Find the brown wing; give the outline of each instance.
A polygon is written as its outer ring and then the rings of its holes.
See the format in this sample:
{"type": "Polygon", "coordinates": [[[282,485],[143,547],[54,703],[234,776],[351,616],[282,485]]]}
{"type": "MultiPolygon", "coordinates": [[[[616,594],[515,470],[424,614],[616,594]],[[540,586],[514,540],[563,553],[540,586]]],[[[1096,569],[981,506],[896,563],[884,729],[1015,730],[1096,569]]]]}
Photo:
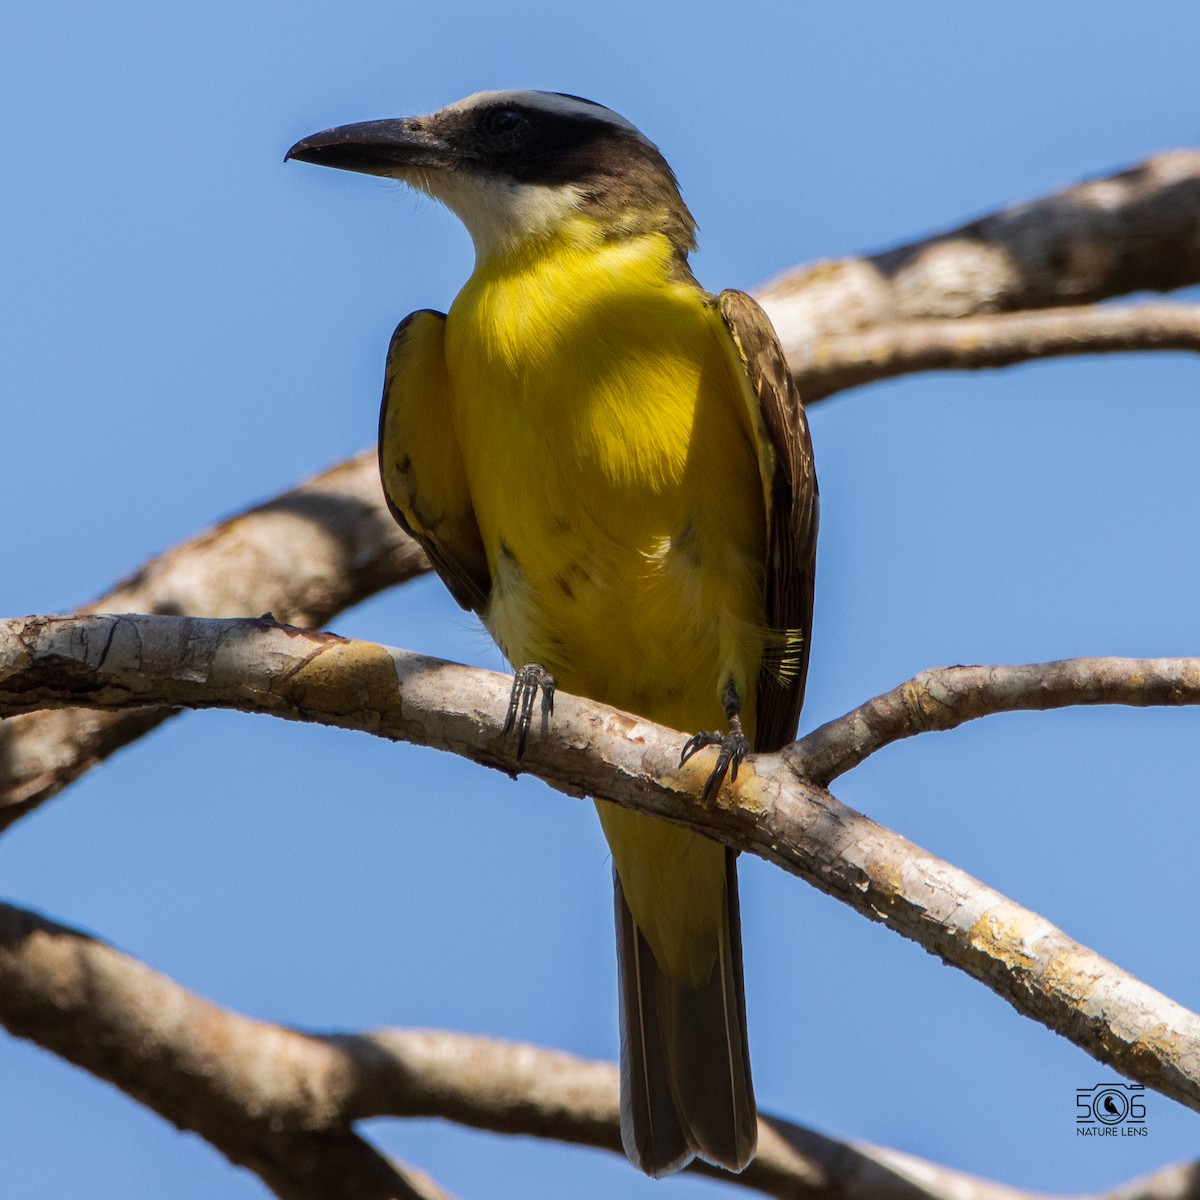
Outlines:
{"type": "Polygon", "coordinates": [[[810,433],[799,394],[777,337],[765,313],[751,297],[737,290],[726,290],[718,298],[719,310],[737,348],[758,410],[753,425],[767,439],[771,453],[759,455],[765,473],[770,463],[770,477],[762,479],[767,506],[766,604],[768,625],[787,639],[780,646],[768,648],[758,682],[755,750],[775,751],[794,739],[804,695],[810,653],[819,504],[810,433]]]}
{"type": "Polygon", "coordinates": [[[451,399],[444,354],[445,314],[423,309],[410,315],[395,329],[389,348],[380,418],[378,450],[381,479],[389,509],[401,527],[421,544],[437,573],[461,607],[482,614],[491,589],[491,579],[466,480],[451,411],[451,399]]]}

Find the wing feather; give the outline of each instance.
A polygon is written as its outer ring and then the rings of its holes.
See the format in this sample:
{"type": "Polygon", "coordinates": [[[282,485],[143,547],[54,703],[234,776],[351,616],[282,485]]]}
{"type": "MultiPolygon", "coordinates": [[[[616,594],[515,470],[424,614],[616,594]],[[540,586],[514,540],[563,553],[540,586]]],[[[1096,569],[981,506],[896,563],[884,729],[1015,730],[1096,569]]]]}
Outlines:
{"type": "Polygon", "coordinates": [[[480,614],[485,609],[491,588],[491,578],[466,479],[451,410],[451,398],[444,354],[445,314],[422,309],[408,316],[396,329],[389,347],[379,428],[379,466],[385,498],[396,521],[423,547],[435,570],[460,606],[480,614]]]}
{"type": "Polygon", "coordinates": [[[768,627],[780,635],[780,645],[768,646],[757,684],[756,750],[775,751],[794,739],[803,700],[810,653],[819,504],[810,433],[798,390],[777,337],[765,313],[751,297],[737,290],[725,290],[718,298],[719,311],[733,340],[750,387],[752,429],[767,441],[759,455],[767,514],[765,595],[768,627]]]}

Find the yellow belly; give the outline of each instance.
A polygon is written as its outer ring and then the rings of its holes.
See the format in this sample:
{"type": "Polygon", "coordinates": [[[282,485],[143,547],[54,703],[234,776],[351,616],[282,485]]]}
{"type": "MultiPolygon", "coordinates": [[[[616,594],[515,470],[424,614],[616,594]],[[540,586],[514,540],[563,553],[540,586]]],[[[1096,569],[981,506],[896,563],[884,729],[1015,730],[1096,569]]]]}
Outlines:
{"type": "MultiPolygon", "coordinates": [[[[738,685],[748,735],[753,736],[753,695],[763,644],[763,566],[765,523],[757,455],[747,429],[721,322],[694,284],[668,280],[657,245],[632,249],[627,245],[589,252],[626,259],[585,263],[561,254],[520,269],[477,272],[450,310],[446,336],[453,414],[494,587],[484,622],[512,663],[539,662],[567,689],[685,731],[725,727],[720,695],[728,678],[738,685]]],[[[665,970],[701,981],[711,968],[724,897],[724,850],[713,842],[606,805],[598,805],[632,913],[665,970]]]]}

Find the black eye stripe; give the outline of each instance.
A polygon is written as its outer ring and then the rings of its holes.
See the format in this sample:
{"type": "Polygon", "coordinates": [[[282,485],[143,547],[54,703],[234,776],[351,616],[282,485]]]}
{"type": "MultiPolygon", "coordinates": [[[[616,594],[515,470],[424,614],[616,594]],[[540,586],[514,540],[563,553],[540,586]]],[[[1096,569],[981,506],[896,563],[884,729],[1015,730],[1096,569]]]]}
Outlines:
{"type": "Polygon", "coordinates": [[[484,132],[491,136],[499,136],[512,133],[525,123],[526,119],[517,109],[509,107],[501,107],[485,114],[481,122],[484,132]]]}

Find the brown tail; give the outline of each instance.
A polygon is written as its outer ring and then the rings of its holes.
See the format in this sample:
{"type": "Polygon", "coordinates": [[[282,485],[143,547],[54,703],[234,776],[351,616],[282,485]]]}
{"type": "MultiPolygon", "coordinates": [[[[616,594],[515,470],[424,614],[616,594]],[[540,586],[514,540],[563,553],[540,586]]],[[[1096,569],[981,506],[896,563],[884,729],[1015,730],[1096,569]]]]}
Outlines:
{"type": "Polygon", "coordinates": [[[650,1176],[661,1177],[676,1172],[697,1156],[737,1173],[746,1167],[754,1155],[757,1139],[757,1119],[748,1055],[735,853],[726,850],[725,915],[721,950],[708,983],[696,990],[661,971],[642,932],[636,926],[615,871],[614,876],[620,993],[621,1055],[621,1125],[624,1150],[632,1162],[650,1176]]]}

